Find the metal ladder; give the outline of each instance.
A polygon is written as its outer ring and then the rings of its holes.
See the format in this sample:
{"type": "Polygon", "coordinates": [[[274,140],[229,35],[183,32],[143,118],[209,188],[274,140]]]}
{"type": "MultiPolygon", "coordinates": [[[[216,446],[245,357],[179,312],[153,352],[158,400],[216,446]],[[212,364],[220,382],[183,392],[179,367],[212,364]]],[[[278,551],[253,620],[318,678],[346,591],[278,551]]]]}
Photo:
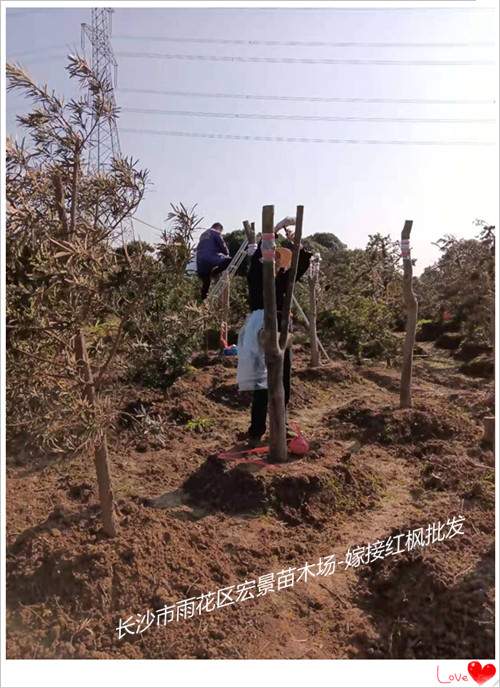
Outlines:
{"type": "Polygon", "coordinates": [[[210,290],[207,298],[211,302],[220,297],[226,286],[229,286],[229,282],[234,276],[246,257],[246,250],[249,242],[245,239],[232,259],[228,267],[225,269],[220,278],[213,286],[210,290]]]}

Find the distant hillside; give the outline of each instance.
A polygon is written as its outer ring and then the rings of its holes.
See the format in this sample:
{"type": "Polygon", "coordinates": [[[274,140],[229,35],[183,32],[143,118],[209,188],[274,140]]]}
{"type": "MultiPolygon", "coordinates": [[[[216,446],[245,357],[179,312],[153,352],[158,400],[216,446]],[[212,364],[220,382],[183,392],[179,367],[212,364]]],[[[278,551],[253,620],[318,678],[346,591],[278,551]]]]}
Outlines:
{"type": "Polygon", "coordinates": [[[326,232],[320,232],[308,236],[304,238],[304,243],[309,249],[319,253],[324,256],[333,252],[342,251],[347,249],[347,245],[340,241],[340,240],[335,234],[326,232]]]}

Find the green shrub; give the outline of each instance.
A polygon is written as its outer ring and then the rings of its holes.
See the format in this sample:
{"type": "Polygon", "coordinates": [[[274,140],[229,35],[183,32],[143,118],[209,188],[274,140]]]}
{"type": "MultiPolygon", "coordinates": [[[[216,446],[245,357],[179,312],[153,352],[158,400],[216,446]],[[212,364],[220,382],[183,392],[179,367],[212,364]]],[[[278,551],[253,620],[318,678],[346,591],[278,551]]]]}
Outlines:
{"type": "Polygon", "coordinates": [[[186,429],[191,432],[204,433],[210,430],[214,426],[214,421],[208,418],[199,417],[201,418],[194,418],[190,420],[186,423],[186,429]]]}
{"type": "Polygon", "coordinates": [[[319,316],[318,323],[320,334],[323,338],[331,337],[349,353],[354,355],[359,362],[365,350],[367,355],[379,358],[393,357],[397,350],[397,341],[391,331],[393,319],[389,307],[382,303],[376,303],[372,299],[360,296],[334,309],[322,312],[319,316]]]}

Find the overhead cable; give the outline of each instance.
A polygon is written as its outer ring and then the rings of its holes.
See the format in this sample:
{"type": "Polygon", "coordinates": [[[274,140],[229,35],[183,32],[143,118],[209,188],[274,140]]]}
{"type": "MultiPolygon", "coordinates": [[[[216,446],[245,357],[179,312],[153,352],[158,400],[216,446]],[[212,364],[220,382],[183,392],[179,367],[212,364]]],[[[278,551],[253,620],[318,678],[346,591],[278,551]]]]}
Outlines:
{"type": "Polygon", "coordinates": [[[429,146],[491,146],[495,145],[494,141],[441,140],[374,139],[348,139],[326,138],[289,137],[269,136],[252,136],[225,134],[190,132],[163,130],[154,130],[142,128],[138,129],[132,128],[121,128],[120,131],[125,133],[142,134],[187,138],[223,140],[235,140],[269,142],[335,144],[380,145],[429,146]]]}
{"type": "Polygon", "coordinates": [[[267,101],[312,102],[335,103],[356,103],[379,104],[405,104],[460,105],[478,105],[495,104],[495,99],[443,99],[421,98],[344,97],[270,95],[249,94],[190,91],[166,90],[139,88],[124,88],[120,87],[116,90],[123,93],[129,93],[159,95],[174,97],[194,97],[220,99],[231,99],[267,101]]]}
{"type": "Polygon", "coordinates": [[[286,64],[328,65],[375,66],[495,66],[495,60],[401,60],[350,58],[345,59],[329,58],[266,57],[248,56],[197,55],[189,54],[177,54],[149,52],[118,52],[116,57],[156,59],[168,60],[218,62],[241,63],[286,64]]]}
{"type": "Polygon", "coordinates": [[[473,124],[496,123],[495,118],[422,118],[416,117],[342,116],[284,114],[248,113],[231,113],[178,110],[168,110],[144,108],[136,108],[122,107],[120,111],[141,114],[217,118],[250,119],[277,120],[327,122],[380,123],[424,123],[473,124]]]}
{"type": "Polygon", "coordinates": [[[379,41],[339,41],[269,40],[232,39],[216,38],[194,37],[156,36],[141,36],[127,34],[113,35],[113,40],[136,40],[179,43],[195,43],[221,45],[232,45],[278,47],[307,47],[366,48],[466,48],[491,47],[495,45],[494,41],[460,41],[438,42],[415,42],[407,41],[403,42],[379,41]]]}

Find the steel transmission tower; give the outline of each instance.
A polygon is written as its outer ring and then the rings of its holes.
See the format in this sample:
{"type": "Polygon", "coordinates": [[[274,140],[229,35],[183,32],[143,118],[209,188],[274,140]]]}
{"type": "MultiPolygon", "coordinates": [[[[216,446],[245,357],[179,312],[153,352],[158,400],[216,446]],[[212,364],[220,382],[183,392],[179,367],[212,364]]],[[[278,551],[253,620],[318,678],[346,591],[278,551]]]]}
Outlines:
{"type": "MultiPolygon", "coordinates": [[[[81,39],[82,49],[85,55],[86,38],[91,44],[91,67],[95,74],[106,81],[109,85],[110,90],[109,97],[115,106],[114,88],[117,84],[117,64],[111,44],[112,20],[113,9],[101,8],[93,8],[91,12],[91,26],[83,22],[81,32],[81,39]]],[[[89,171],[106,171],[114,157],[120,157],[121,153],[118,129],[116,121],[100,121],[90,142],[88,165],[89,171]]]]}
{"type": "MultiPolygon", "coordinates": [[[[87,38],[91,45],[91,67],[95,74],[106,81],[110,90],[108,95],[114,107],[116,103],[114,89],[117,84],[117,69],[118,65],[113,53],[111,42],[112,24],[112,9],[102,8],[93,8],[91,12],[91,25],[83,23],[81,27],[81,42],[84,55],[87,38]]],[[[88,172],[105,172],[110,166],[113,158],[121,157],[121,151],[118,128],[115,119],[111,120],[102,120],[98,123],[90,142],[89,150],[88,167],[88,172]]],[[[131,241],[134,237],[134,230],[132,220],[128,217],[123,220],[120,226],[121,234],[121,241],[131,241]]],[[[88,98],[92,98],[90,91],[88,98]]]]}

